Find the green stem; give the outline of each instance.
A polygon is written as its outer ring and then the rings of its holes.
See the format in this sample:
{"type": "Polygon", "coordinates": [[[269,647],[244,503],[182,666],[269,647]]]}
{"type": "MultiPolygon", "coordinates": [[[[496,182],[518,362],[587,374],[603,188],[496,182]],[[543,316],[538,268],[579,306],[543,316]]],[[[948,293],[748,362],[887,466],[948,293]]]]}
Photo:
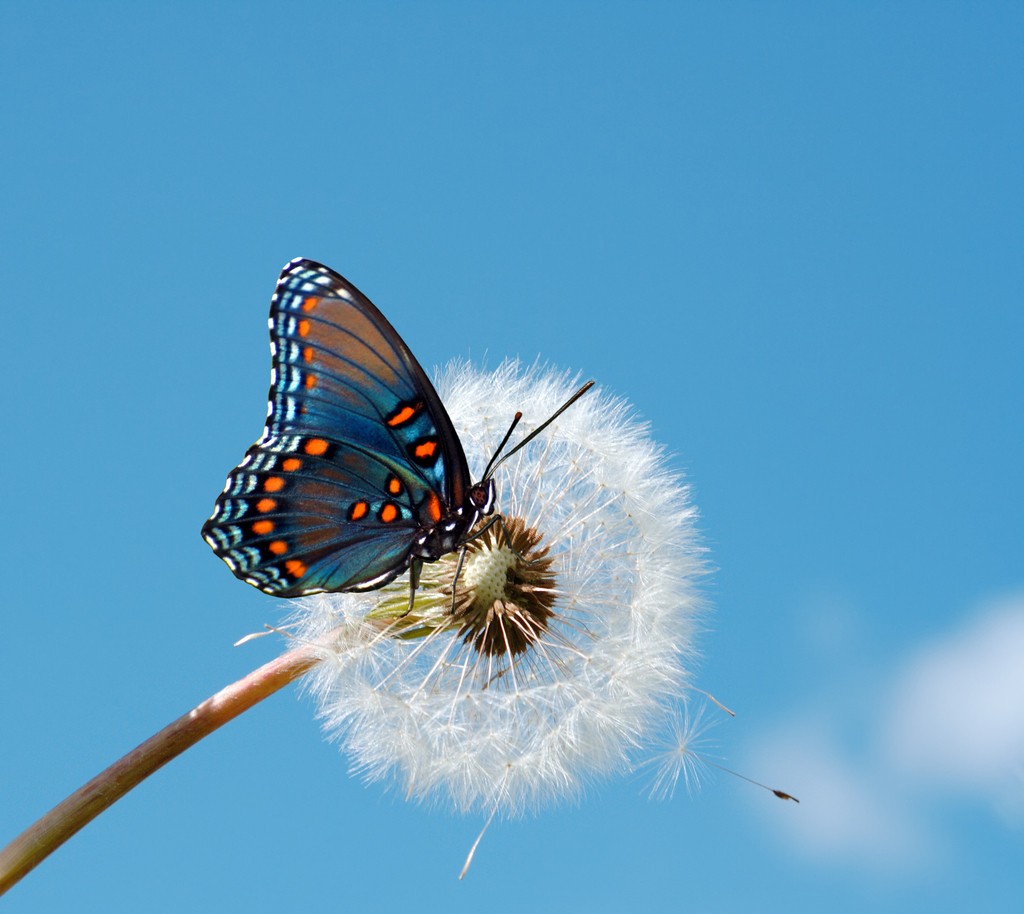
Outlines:
{"type": "Polygon", "coordinates": [[[80,829],[155,771],[210,733],[299,677],[320,661],[312,648],[303,647],[284,654],[217,693],[134,749],[71,795],[32,825],[0,852],[0,896],[80,829]]]}

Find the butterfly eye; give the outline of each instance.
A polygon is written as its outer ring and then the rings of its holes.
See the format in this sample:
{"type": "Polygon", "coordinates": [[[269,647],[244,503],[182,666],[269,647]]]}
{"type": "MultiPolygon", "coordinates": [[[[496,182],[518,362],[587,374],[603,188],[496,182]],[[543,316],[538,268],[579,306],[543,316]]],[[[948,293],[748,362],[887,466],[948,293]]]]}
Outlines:
{"type": "Polygon", "coordinates": [[[476,484],[468,491],[469,499],[478,514],[487,515],[492,513],[495,499],[495,488],[493,478],[488,478],[485,482],[476,484]]]}

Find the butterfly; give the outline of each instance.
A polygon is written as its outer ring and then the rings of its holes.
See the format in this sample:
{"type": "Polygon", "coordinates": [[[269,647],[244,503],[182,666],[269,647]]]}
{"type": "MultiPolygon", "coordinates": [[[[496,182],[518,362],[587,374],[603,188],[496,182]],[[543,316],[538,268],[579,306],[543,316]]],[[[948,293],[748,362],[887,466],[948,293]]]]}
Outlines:
{"type": "MultiPolygon", "coordinates": [[[[479,483],[472,482],[463,446],[434,387],[404,341],[380,311],[352,283],[319,262],[298,258],[284,266],[272,297],[269,321],[272,361],[267,421],[262,435],[230,474],[201,535],[237,577],[268,594],[281,597],[379,588],[410,568],[411,605],[421,566],[463,546],[477,522],[494,512],[495,488],[491,473],[521,414],[517,414],[479,483]]],[[[505,455],[504,460],[547,425],[589,387],[589,383],[550,418],[505,455]]]]}

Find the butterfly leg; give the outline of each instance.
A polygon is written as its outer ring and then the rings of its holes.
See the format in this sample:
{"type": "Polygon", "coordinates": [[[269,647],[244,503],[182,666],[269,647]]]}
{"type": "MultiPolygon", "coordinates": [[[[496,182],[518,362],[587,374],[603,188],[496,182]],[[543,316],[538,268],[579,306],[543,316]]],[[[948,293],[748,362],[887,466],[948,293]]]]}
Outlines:
{"type": "MultiPolygon", "coordinates": [[[[464,537],[461,541],[460,545],[464,545],[480,537],[496,523],[502,522],[502,527],[504,530],[504,525],[500,514],[495,514],[481,527],[474,532],[464,537]]],[[[506,543],[508,543],[508,537],[506,531],[506,543]]]]}
{"type": "Polygon", "coordinates": [[[461,573],[463,566],[467,550],[466,546],[462,545],[459,550],[458,558],[452,584],[452,599],[451,610],[453,617],[456,611],[457,583],[461,573]]]}
{"type": "Polygon", "coordinates": [[[414,557],[410,563],[409,569],[410,591],[409,606],[403,616],[407,615],[413,611],[415,594],[418,587],[422,567],[423,563],[421,559],[414,557]]]}
{"type": "Polygon", "coordinates": [[[452,582],[452,600],[451,609],[453,616],[456,610],[457,584],[462,571],[467,551],[467,544],[478,538],[495,524],[500,526],[504,539],[505,546],[512,552],[516,559],[528,566],[534,565],[537,561],[528,559],[517,551],[512,544],[512,539],[504,522],[503,515],[495,514],[478,530],[463,539],[459,547],[459,554],[452,582]]]}
{"type": "MultiPolygon", "coordinates": [[[[533,565],[534,561],[528,559],[514,548],[511,537],[505,524],[502,514],[495,514],[478,530],[461,540],[463,544],[473,541],[479,537],[495,524],[499,525],[503,535],[505,545],[515,556],[518,560],[523,562],[528,565],[533,565]]],[[[461,556],[460,558],[460,568],[461,566],[461,556]]]]}
{"type": "Polygon", "coordinates": [[[536,565],[543,558],[533,559],[529,559],[524,555],[518,552],[513,545],[511,537],[506,526],[502,514],[495,515],[494,522],[499,524],[504,536],[506,546],[520,562],[529,567],[536,565]]]}
{"type": "MultiPolygon", "coordinates": [[[[518,560],[528,565],[534,564],[534,560],[528,559],[523,555],[520,554],[512,544],[512,537],[509,533],[509,528],[505,526],[505,518],[498,514],[496,514],[474,533],[470,533],[466,538],[462,540],[463,552],[465,554],[465,545],[485,533],[496,524],[502,528],[502,533],[505,537],[505,545],[518,560]]],[[[459,567],[462,567],[462,557],[460,554],[459,561],[459,567]]]]}

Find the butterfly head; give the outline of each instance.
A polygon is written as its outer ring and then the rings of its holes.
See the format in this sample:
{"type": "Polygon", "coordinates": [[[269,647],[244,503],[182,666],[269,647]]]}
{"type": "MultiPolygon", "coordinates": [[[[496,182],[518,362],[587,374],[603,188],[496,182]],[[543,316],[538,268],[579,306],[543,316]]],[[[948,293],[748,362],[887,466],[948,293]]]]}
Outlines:
{"type": "Polygon", "coordinates": [[[496,496],[495,491],[494,477],[489,477],[471,486],[467,493],[467,504],[476,514],[477,518],[493,514],[496,496]]]}

